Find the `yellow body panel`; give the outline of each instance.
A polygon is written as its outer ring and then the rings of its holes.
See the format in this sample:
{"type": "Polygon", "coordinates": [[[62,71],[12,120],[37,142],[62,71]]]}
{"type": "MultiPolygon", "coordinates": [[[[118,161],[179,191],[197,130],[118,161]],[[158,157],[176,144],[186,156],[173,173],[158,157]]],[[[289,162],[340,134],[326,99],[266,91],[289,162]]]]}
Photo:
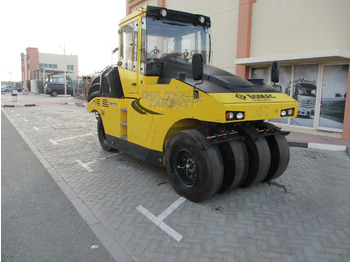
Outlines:
{"type": "Polygon", "coordinates": [[[297,102],[285,94],[279,93],[272,93],[273,98],[267,98],[270,94],[249,93],[239,94],[246,96],[246,101],[241,98],[237,98],[235,93],[214,93],[207,94],[201,91],[194,98],[194,88],[177,80],[173,79],[169,85],[162,85],[142,84],[139,89],[140,93],[135,94],[135,98],[125,98],[121,99],[111,98],[96,98],[90,102],[87,108],[89,112],[94,111],[99,112],[102,117],[106,134],[119,138],[127,137],[127,141],[144,147],[162,152],[166,141],[172,128],[177,131],[190,128],[198,128],[201,121],[217,123],[227,123],[281,118],[280,113],[281,109],[295,108],[293,117],[297,114],[297,102]],[[225,118],[226,111],[245,111],[245,118],[241,121],[227,121],[225,118]],[[254,101],[254,97],[260,99],[263,101],[254,101]],[[126,108],[126,112],[121,109],[126,108]],[[98,99],[102,102],[97,103],[98,99]]]}
{"type": "MultiPolygon", "coordinates": [[[[169,84],[157,84],[159,76],[145,76],[140,73],[140,59],[142,50],[140,46],[141,40],[141,29],[138,33],[137,63],[136,72],[119,67],[118,71],[125,98],[97,97],[90,101],[87,108],[88,112],[98,112],[102,120],[106,134],[126,141],[148,149],[163,152],[167,141],[173,133],[186,129],[200,128],[200,122],[208,122],[221,124],[281,118],[280,114],[282,109],[294,108],[293,118],[297,115],[298,102],[284,93],[205,93],[186,83],[173,78],[169,84]],[[226,121],[226,111],[244,111],[246,117],[242,120],[226,121]]],[[[128,24],[136,20],[141,24],[141,19],[146,13],[138,11],[122,20],[120,26],[128,24]]]]}

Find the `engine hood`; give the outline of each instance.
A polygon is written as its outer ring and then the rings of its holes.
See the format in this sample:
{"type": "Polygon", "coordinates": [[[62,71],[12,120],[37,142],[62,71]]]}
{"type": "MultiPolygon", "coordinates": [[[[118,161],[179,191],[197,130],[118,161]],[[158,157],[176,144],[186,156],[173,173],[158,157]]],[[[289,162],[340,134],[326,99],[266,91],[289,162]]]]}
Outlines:
{"type": "Polygon", "coordinates": [[[169,84],[172,78],[178,78],[178,73],[185,73],[185,78],[181,80],[190,85],[194,86],[198,89],[206,93],[282,93],[274,87],[264,84],[262,80],[248,81],[235,75],[231,73],[213,66],[204,65],[203,72],[203,81],[194,81],[192,77],[192,69],[191,64],[188,64],[175,61],[164,61],[162,71],[160,77],[158,81],[159,84],[169,84]]]}

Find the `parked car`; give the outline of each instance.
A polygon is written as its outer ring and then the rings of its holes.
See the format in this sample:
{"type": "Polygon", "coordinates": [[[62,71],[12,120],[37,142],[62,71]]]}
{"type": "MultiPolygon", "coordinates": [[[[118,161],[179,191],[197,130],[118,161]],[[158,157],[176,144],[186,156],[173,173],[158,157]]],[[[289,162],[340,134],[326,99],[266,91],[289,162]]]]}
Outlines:
{"type": "MultiPolygon", "coordinates": [[[[54,97],[55,97],[59,94],[65,94],[64,85],[64,83],[56,82],[50,82],[45,85],[45,93],[50,95],[54,97]]],[[[73,96],[73,88],[68,84],[66,84],[67,90],[67,95],[69,95],[73,96]]]]}
{"type": "Polygon", "coordinates": [[[11,93],[16,90],[18,92],[22,92],[22,88],[16,87],[14,87],[10,85],[6,85],[1,87],[1,91],[2,93],[5,92],[11,92],[11,93]]]}

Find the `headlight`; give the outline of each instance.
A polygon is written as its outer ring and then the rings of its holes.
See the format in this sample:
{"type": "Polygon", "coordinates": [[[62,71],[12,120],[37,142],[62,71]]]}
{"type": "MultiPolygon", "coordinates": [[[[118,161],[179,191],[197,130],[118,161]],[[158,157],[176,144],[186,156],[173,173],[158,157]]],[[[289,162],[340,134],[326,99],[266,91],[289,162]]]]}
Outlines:
{"type": "Polygon", "coordinates": [[[288,108],[290,109],[285,109],[281,110],[280,114],[282,118],[283,117],[286,117],[295,115],[294,114],[294,108],[288,108]]]}
{"type": "Polygon", "coordinates": [[[166,9],[162,9],[161,8],[160,13],[162,17],[166,17],[167,15],[167,10],[166,9]]]}
{"type": "Polygon", "coordinates": [[[243,119],[244,117],[244,113],[243,112],[239,112],[236,114],[236,118],[239,120],[243,119]]]}
{"type": "Polygon", "coordinates": [[[244,119],[245,115],[244,116],[244,112],[240,111],[227,111],[226,114],[226,119],[227,121],[234,120],[240,120],[244,119]]]}

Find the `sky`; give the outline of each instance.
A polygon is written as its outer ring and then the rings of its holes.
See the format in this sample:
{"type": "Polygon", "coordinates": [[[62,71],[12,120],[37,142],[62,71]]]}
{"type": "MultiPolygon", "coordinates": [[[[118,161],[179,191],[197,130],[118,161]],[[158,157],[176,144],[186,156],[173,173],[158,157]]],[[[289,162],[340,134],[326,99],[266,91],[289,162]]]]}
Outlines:
{"type": "Polygon", "coordinates": [[[121,18],[125,17],[126,9],[126,0],[101,0],[97,1],[85,0],[61,0],[57,1],[37,0],[11,0],[11,1],[0,1],[0,81],[21,81],[21,61],[20,54],[25,52],[27,47],[37,47],[40,53],[45,53],[64,54],[64,45],[66,54],[78,55],[79,71],[79,75],[94,73],[113,63],[117,63],[117,55],[111,55],[113,49],[118,46],[118,25],[121,18]]]}

